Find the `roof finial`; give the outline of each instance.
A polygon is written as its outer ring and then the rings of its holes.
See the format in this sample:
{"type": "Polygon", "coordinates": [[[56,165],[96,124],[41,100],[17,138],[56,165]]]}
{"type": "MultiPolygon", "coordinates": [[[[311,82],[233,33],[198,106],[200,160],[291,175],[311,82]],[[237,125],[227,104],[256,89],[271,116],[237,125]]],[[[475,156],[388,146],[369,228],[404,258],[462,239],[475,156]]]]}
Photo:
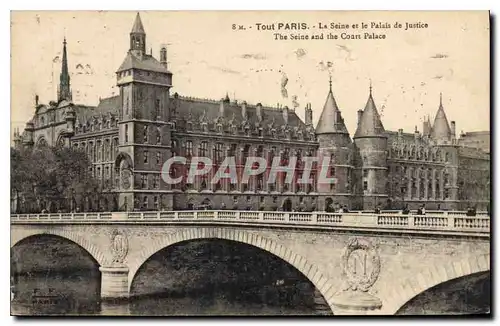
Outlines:
{"type": "Polygon", "coordinates": [[[440,107],[442,107],[442,92],[440,92],[440,107]]]}
{"type": "Polygon", "coordinates": [[[369,82],[369,93],[371,97],[372,94],[372,80],[370,77],[369,82]]]}
{"type": "Polygon", "coordinates": [[[329,89],[331,93],[332,90],[332,77],[330,71],[329,73],[329,89]]]}

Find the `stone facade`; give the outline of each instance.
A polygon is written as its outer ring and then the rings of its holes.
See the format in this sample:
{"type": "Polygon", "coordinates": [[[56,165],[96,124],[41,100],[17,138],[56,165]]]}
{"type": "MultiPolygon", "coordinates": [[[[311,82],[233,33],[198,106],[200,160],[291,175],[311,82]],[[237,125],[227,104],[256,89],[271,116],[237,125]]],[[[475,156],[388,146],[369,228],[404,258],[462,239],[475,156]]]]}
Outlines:
{"type": "Polygon", "coordinates": [[[182,242],[199,239],[225,239],[257,247],[288,262],[310,280],[328,303],[334,314],[395,314],[407,301],[434,286],[456,278],[490,270],[490,239],[488,235],[474,236],[470,234],[457,235],[444,232],[434,234],[426,232],[416,233],[400,233],[390,230],[381,234],[380,230],[358,232],[351,230],[316,228],[301,229],[294,226],[287,228],[272,228],[260,226],[212,226],[207,224],[202,227],[194,225],[146,225],[142,223],[134,225],[130,223],[68,224],[12,224],[11,248],[27,237],[39,235],[55,235],[70,240],[85,249],[100,266],[102,277],[101,295],[105,298],[123,298],[128,296],[130,287],[140,268],[152,255],[164,248],[182,242]],[[351,265],[358,264],[363,265],[363,261],[355,260],[358,255],[366,252],[369,264],[365,262],[366,275],[361,278],[369,281],[359,284],[360,288],[349,288],[350,282],[359,283],[358,278],[350,279],[357,271],[351,265]],[[364,303],[353,311],[338,305],[338,300],[346,293],[351,295],[351,305],[358,299],[364,303]],[[378,308],[369,307],[365,294],[378,302],[378,308]]]}
{"type": "MultiPolygon", "coordinates": [[[[318,125],[313,128],[311,105],[305,105],[305,123],[289,107],[268,107],[261,104],[238,103],[226,97],[219,100],[199,99],[169,93],[173,86],[172,75],[167,68],[167,48],[161,48],[159,61],[145,51],[146,35],[138,14],[130,36],[130,49],[117,73],[118,96],[101,99],[97,107],[72,104],[65,41],[58,99],[45,105],[35,102],[35,113],[22,134],[16,131],[14,143],[29,148],[40,146],[70,146],[85,151],[93,163],[92,172],[102,183],[106,196],[88,201],[81,210],[140,210],[218,208],[246,210],[323,210],[329,206],[345,206],[350,209],[400,209],[407,204],[412,210],[425,203],[427,209],[462,209],[468,205],[477,205],[477,209],[487,209],[490,188],[489,149],[467,150],[471,142],[456,141],[454,121],[449,124],[441,102],[432,127],[429,120],[424,121],[423,132],[409,133],[386,131],[377,110],[371,86],[366,107],[358,112],[358,126],[352,140],[346,127],[334,97],[331,84],[318,125]],[[161,177],[162,164],[169,158],[178,155],[186,157],[205,156],[212,158],[216,169],[225,156],[236,157],[237,172],[241,175],[247,156],[267,157],[269,164],[263,177],[251,177],[248,183],[232,184],[226,181],[214,185],[208,182],[213,175],[197,178],[191,183],[183,182],[177,185],[166,185],[161,177]],[[270,159],[278,155],[285,166],[291,156],[331,156],[328,175],[337,179],[334,184],[318,184],[318,165],[312,168],[312,185],[301,185],[294,181],[287,184],[281,176],[273,185],[264,182],[269,173],[270,159]]],[[[173,177],[186,175],[183,166],[174,166],[169,172],[173,177]]],[[[304,167],[299,164],[295,166],[296,175],[300,176],[304,167]]]]}

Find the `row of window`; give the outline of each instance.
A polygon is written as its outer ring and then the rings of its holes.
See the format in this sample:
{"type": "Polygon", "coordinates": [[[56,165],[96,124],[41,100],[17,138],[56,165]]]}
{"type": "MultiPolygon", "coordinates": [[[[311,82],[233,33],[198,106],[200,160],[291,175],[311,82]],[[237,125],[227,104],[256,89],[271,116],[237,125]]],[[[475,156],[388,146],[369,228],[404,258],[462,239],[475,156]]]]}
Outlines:
{"type": "Polygon", "coordinates": [[[145,174],[141,174],[140,177],[140,183],[141,189],[159,189],[160,187],[160,175],[156,174],[156,175],[149,176],[145,174]]]}
{"type": "MultiPolygon", "coordinates": [[[[161,100],[159,99],[155,99],[154,106],[154,110],[153,119],[161,119],[161,113],[162,109],[161,100]]],[[[124,100],[123,106],[124,104],[125,115],[129,116],[131,107],[130,103],[130,99],[128,95],[127,95],[124,100]]]]}
{"type": "Polygon", "coordinates": [[[86,142],[77,142],[73,143],[73,148],[77,150],[81,150],[85,152],[88,156],[91,161],[94,162],[113,161],[119,151],[118,138],[109,138],[102,140],[94,140],[86,142]]]}
{"type": "Polygon", "coordinates": [[[113,118],[109,120],[102,119],[102,121],[99,121],[95,123],[89,121],[85,124],[80,124],[75,127],[76,134],[81,133],[99,131],[101,130],[113,128],[117,127],[117,124],[118,120],[113,118]]]}
{"type": "MultiPolygon", "coordinates": [[[[148,144],[149,144],[152,139],[150,139],[150,133],[151,127],[149,126],[144,126],[143,129],[143,143],[148,144]]],[[[161,128],[159,127],[155,127],[154,132],[154,144],[160,145],[161,143],[161,128]]],[[[127,123],[124,128],[126,128],[124,130],[125,140],[124,138],[125,143],[129,143],[129,128],[127,123]]]]}
{"type": "MultiPolygon", "coordinates": [[[[185,125],[186,131],[197,131],[208,132],[213,131],[218,133],[222,133],[226,132],[234,135],[237,134],[241,134],[245,136],[252,136],[278,138],[290,139],[295,138],[301,140],[308,140],[315,141],[315,136],[314,132],[307,132],[300,129],[296,131],[287,128],[282,130],[273,128],[269,129],[260,127],[250,128],[250,125],[240,126],[233,124],[226,127],[220,123],[215,124],[212,126],[205,122],[199,122],[199,129],[195,128],[196,125],[191,121],[187,121],[185,125]]],[[[174,125],[174,129],[176,129],[175,124],[174,125]]]]}
{"type": "Polygon", "coordinates": [[[406,147],[398,148],[393,147],[390,152],[390,156],[393,158],[408,159],[422,160],[426,161],[445,162],[449,162],[451,158],[450,153],[446,152],[444,154],[439,150],[435,151],[422,148],[418,150],[413,148],[407,149],[406,147]]]}
{"type": "MultiPolygon", "coordinates": [[[[238,144],[234,143],[228,145],[223,143],[215,143],[212,150],[214,155],[210,155],[209,144],[207,141],[201,141],[198,145],[197,153],[194,152],[193,141],[189,140],[181,143],[182,148],[179,148],[178,140],[172,140],[171,146],[173,155],[183,155],[187,157],[191,157],[195,155],[202,157],[207,157],[211,156],[217,162],[221,162],[226,156],[231,157],[237,157],[239,152],[238,148],[238,144]]],[[[303,155],[311,157],[316,155],[316,149],[310,149],[306,150],[300,149],[295,150],[285,147],[281,153],[282,159],[286,161],[294,154],[299,162],[303,155]]],[[[259,144],[256,148],[248,144],[241,147],[242,159],[244,162],[249,157],[254,155],[258,157],[264,157],[264,152],[265,146],[259,144]]],[[[268,158],[271,159],[280,154],[277,146],[271,146],[268,150],[268,158]]]]}
{"type": "Polygon", "coordinates": [[[407,198],[430,199],[449,199],[450,193],[449,189],[444,186],[442,189],[439,180],[434,180],[430,182],[425,182],[422,180],[419,182],[413,180],[409,182],[395,182],[391,193],[397,197],[407,198]],[[434,183],[434,189],[432,188],[434,183]]]}

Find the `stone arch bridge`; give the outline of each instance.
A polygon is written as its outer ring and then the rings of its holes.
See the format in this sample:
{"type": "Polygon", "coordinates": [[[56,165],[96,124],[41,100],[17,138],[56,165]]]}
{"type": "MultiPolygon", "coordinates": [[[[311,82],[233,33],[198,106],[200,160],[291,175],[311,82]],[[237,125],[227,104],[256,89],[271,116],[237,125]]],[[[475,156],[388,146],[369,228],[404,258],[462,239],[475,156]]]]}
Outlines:
{"type": "Polygon", "coordinates": [[[259,248],[288,262],[310,280],[326,301],[334,314],[394,314],[406,303],[420,293],[442,283],[465,276],[490,271],[490,219],[487,215],[468,217],[461,213],[437,212],[430,215],[401,215],[396,212],[377,214],[355,213],[300,213],[237,211],[189,211],[163,212],[91,213],[20,215],[11,215],[11,248],[27,237],[47,234],[59,236],[75,243],[86,250],[100,265],[101,277],[101,298],[106,299],[127,298],[135,275],[139,269],[153,254],[171,245],[188,240],[216,238],[235,241],[259,248]]]}

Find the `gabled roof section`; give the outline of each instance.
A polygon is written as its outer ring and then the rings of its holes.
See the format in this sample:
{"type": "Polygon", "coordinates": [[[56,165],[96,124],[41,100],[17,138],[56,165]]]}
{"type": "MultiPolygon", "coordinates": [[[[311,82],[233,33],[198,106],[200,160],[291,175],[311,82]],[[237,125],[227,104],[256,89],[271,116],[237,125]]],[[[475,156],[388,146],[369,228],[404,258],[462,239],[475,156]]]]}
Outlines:
{"type": "Polygon", "coordinates": [[[381,121],[380,117],[373,99],[371,85],[369,97],[362,114],[355,133],[354,138],[371,137],[386,137],[385,130],[381,121]]]}
{"type": "Polygon", "coordinates": [[[131,52],[133,51],[129,51],[126,57],[121,65],[117,71],[119,72],[131,69],[137,69],[156,72],[169,73],[169,71],[157,60],[151,55],[144,54],[140,57],[138,57],[131,52]]]}
{"type": "Polygon", "coordinates": [[[340,133],[348,134],[348,132],[343,119],[339,110],[333,94],[330,79],[330,88],[321,114],[317,125],[315,130],[317,134],[340,133]]]}
{"type": "Polygon", "coordinates": [[[440,104],[434,120],[434,123],[432,129],[431,136],[435,139],[449,139],[451,134],[451,130],[442,104],[442,94],[440,94],[440,104]]]}
{"type": "Polygon", "coordinates": [[[145,31],[139,13],[137,13],[132,30],[131,31],[131,35],[132,33],[137,34],[145,34],[145,31]]]}

